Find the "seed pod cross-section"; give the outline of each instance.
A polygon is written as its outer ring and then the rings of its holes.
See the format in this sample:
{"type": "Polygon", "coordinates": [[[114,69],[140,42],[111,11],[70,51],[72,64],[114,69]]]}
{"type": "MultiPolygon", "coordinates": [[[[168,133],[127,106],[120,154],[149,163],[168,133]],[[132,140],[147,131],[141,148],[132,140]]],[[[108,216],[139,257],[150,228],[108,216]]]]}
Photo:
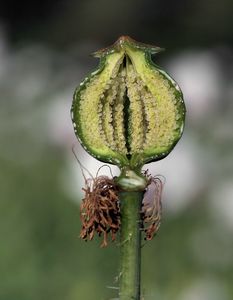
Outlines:
{"type": "Polygon", "coordinates": [[[75,132],[84,148],[93,156],[104,162],[115,164],[121,167],[127,166],[133,169],[141,168],[145,163],[162,159],[171,151],[182,135],[185,116],[185,107],[181,90],[171,77],[152,62],[151,55],[160,52],[161,48],[137,42],[127,36],[122,36],[111,46],[93,54],[100,59],[99,67],[86,78],[75,91],[71,112],[75,132]]]}

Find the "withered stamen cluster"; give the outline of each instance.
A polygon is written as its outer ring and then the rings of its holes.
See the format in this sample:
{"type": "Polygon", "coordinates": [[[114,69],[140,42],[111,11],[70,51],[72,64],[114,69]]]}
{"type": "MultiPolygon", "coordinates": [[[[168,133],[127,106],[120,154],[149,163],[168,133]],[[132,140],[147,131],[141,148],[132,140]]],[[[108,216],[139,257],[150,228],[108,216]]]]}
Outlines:
{"type": "MultiPolygon", "coordinates": [[[[112,235],[110,240],[115,241],[117,231],[120,229],[120,206],[117,186],[115,185],[114,180],[106,176],[100,176],[86,181],[86,185],[83,189],[85,196],[82,202],[80,210],[81,210],[81,219],[82,227],[80,237],[85,240],[92,240],[94,236],[95,232],[100,236],[103,234],[103,240],[100,247],[106,247],[108,243],[108,234],[112,235]]],[[[145,191],[144,197],[142,202],[141,217],[143,225],[142,231],[145,233],[145,240],[152,240],[159,228],[161,220],[162,208],[161,199],[163,184],[162,180],[158,177],[154,177],[148,174],[148,170],[144,174],[148,179],[148,185],[145,191]]]]}
{"type": "Polygon", "coordinates": [[[145,173],[149,180],[149,182],[145,192],[142,204],[142,210],[141,214],[143,223],[143,230],[145,233],[145,240],[149,241],[153,239],[154,235],[156,234],[159,229],[161,221],[162,211],[162,207],[161,198],[162,194],[163,184],[162,180],[158,177],[153,177],[147,173],[149,172],[147,170],[145,173]]]}
{"type": "Polygon", "coordinates": [[[85,240],[92,240],[94,236],[95,232],[100,236],[103,234],[103,241],[100,247],[106,247],[108,242],[108,234],[110,233],[112,242],[115,240],[116,233],[120,227],[120,211],[119,206],[118,191],[113,179],[106,176],[99,176],[90,182],[86,181],[86,187],[82,189],[85,191],[85,197],[82,202],[81,207],[81,219],[82,227],[80,237],[85,240]]]}

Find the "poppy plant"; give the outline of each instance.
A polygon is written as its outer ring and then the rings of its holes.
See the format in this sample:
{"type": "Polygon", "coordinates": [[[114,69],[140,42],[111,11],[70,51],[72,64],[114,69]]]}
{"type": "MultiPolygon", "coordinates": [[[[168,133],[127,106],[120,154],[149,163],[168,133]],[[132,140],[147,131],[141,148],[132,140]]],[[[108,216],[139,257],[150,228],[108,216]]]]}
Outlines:
{"type": "Polygon", "coordinates": [[[175,81],[164,71],[152,62],[151,56],[158,53],[164,49],[150,45],[140,43],[127,36],[122,36],[111,46],[95,52],[94,56],[100,59],[99,67],[83,80],[75,92],[71,110],[71,114],[75,132],[80,142],[86,151],[100,161],[116,165],[121,169],[120,177],[110,179],[104,177],[95,179],[91,186],[87,184],[81,210],[82,228],[81,237],[85,239],[93,239],[95,230],[100,236],[103,232],[104,237],[103,246],[107,245],[107,235],[110,231],[113,241],[119,228],[120,231],[120,254],[121,258],[119,279],[120,283],[119,296],[121,300],[132,299],[140,300],[140,267],[141,231],[144,230],[146,234],[146,239],[150,240],[156,232],[160,222],[162,181],[141,171],[144,164],[162,159],[168,155],[182,136],[185,118],[185,107],[181,90],[175,81]],[[152,183],[155,188],[155,194],[149,206],[143,199],[145,192],[152,183]],[[151,225],[145,227],[146,222],[151,225]]]}

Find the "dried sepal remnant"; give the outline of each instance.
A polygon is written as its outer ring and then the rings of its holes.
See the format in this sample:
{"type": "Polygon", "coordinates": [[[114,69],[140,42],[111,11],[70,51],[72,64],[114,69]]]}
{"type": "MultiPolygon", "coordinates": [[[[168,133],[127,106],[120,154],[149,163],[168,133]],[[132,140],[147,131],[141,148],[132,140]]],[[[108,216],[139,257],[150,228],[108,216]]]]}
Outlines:
{"type": "Polygon", "coordinates": [[[158,177],[153,177],[150,175],[148,175],[149,179],[149,183],[146,189],[142,203],[142,209],[141,214],[142,216],[143,230],[145,234],[145,240],[149,241],[153,239],[154,235],[156,234],[159,229],[161,221],[162,209],[161,197],[162,195],[163,184],[162,180],[158,177]]]}
{"type": "Polygon", "coordinates": [[[155,48],[138,43],[128,37],[121,37],[114,46],[97,53],[101,60],[100,67],[87,78],[75,92],[72,108],[72,117],[76,133],[85,148],[94,156],[101,160],[122,166],[127,164],[135,168],[136,161],[133,157],[139,155],[141,165],[149,161],[161,159],[170,152],[181,136],[183,130],[185,110],[182,93],[174,80],[151,61],[151,54],[155,52],[155,48]]]}
{"type": "Polygon", "coordinates": [[[118,192],[117,188],[112,179],[106,176],[99,176],[99,177],[86,181],[86,185],[84,189],[85,195],[81,205],[80,211],[82,227],[80,237],[85,240],[92,240],[96,232],[100,237],[103,233],[103,239],[101,247],[106,247],[108,243],[108,235],[110,234],[112,242],[115,240],[116,234],[120,227],[120,216],[119,205],[118,192]]]}

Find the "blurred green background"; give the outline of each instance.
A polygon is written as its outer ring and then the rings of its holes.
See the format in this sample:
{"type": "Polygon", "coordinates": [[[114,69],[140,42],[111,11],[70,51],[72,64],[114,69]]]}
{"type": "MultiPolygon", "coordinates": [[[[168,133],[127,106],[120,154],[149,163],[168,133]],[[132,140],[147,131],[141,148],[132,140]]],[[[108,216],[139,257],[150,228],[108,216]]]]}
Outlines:
{"type": "MultiPolygon", "coordinates": [[[[229,0],[216,1],[186,0],[177,1],[147,0],[132,0],[118,1],[108,0],[64,1],[22,1],[0,1],[0,194],[0,300],[7,300],[80,300],[107,300],[117,298],[118,248],[115,243],[104,249],[100,249],[98,240],[86,243],[79,239],[79,204],[82,197],[81,188],[84,182],[71,150],[74,143],[79,157],[91,173],[95,174],[100,164],[83,152],[75,139],[69,113],[73,91],[83,77],[97,66],[97,61],[88,54],[111,44],[121,35],[129,35],[139,41],[165,47],[167,51],[155,57],[155,61],[176,79],[184,93],[187,109],[187,120],[183,138],[170,155],[162,161],[145,166],[154,174],[163,174],[166,178],[163,197],[163,219],[161,228],[155,239],[143,247],[142,288],[145,299],[166,300],[233,300],[233,100],[233,2],[229,0]]],[[[109,174],[106,168],[103,173],[109,174]]]]}

